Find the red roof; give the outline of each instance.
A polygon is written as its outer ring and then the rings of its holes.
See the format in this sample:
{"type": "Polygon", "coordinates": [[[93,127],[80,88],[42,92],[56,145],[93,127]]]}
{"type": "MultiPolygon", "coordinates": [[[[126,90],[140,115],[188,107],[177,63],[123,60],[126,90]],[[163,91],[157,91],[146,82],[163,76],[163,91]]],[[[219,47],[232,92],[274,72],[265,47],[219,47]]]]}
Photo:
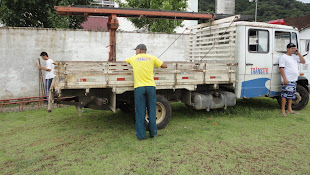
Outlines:
{"type": "Polygon", "coordinates": [[[286,25],[293,26],[297,28],[301,31],[302,30],[307,28],[310,27],[310,15],[305,15],[307,16],[302,16],[291,18],[284,19],[286,25]]]}

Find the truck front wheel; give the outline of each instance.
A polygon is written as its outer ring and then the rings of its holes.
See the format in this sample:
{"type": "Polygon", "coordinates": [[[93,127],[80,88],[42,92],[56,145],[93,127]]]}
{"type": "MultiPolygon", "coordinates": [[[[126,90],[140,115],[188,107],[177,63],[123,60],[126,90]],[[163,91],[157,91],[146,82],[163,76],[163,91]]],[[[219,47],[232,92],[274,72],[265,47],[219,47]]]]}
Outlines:
{"type": "MultiPolygon", "coordinates": [[[[296,97],[297,98],[293,99],[292,104],[292,109],[295,110],[301,110],[305,107],[307,106],[309,99],[309,94],[307,90],[302,86],[301,85],[297,85],[296,90],[296,97]]],[[[281,97],[278,97],[277,100],[280,106],[281,106],[281,97]]],[[[287,109],[287,106],[286,107],[287,109]]]]}
{"type": "MultiPolygon", "coordinates": [[[[156,124],[158,129],[163,129],[169,122],[171,118],[171,107],[169,102],[165,97],[161,95],[157,95],[156,98],[157,98],[156,113],[156,124]]],[[[148,127],[149,119],[148,115],[147,113],[145,119],[145,124],[148,131],[148,127]]]]}

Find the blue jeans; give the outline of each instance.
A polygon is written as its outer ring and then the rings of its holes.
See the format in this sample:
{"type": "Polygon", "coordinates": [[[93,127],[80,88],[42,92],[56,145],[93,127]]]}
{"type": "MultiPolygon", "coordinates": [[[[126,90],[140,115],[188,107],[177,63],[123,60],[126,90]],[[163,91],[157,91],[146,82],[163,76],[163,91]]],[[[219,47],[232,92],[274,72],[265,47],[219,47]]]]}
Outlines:
{"type": "Polygon", "coordinates": [[[147,109],[149,118],[149,122],[148,129],[149,127],[150,136],[153,137],[157,135],[156,114],[156,88],[153,86],[145,86],[143,87],[139,87],[134,89],[135,110],[136,130],[136,134],[139,140],[145,139],[146,137],[145,119],[146,111],[146,107],[147,109]]]}
{"type": "Polygon", "coordinates": [[[46,82],[46,95],[49,96],[49,92],[53,78],[49,79],[44,79],[46,80],[45,84],[46,82]]]}

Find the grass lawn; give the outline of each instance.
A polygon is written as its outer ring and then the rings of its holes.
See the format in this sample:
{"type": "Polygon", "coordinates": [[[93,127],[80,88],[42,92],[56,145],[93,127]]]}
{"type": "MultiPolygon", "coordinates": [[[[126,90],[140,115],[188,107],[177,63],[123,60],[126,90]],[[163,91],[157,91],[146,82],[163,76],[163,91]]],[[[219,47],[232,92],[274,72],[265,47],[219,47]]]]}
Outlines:
{"type": "Polygon", "coordinates": [[[236,106],[226,110],[196,111],[187,107],[181,103],[172,103],[172,119],[165,129],[159,131],[157,138],[139,141],[135,135],[133,115],[124,113],[120,111],[113,113],[109,111],[97,111],[84,108],[83,117],[78,117],[74,107],[54,109],[53,113],[48,113],[44,110],[0,114],[0,174],[120,174],[226,174],[310,174],[310,105],[301,111],[299,115],[290,115],[284,118],[279,114],[280,110],[276,100],[265,98],[255,98],[257,99],[238,100],[236,106]]]}

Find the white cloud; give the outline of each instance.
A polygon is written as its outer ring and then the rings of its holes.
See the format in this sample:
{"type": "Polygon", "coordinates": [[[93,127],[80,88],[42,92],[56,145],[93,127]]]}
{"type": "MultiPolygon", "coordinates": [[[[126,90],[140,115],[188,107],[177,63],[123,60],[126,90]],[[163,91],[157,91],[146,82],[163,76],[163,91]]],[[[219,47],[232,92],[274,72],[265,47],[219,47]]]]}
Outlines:
{"type": "Polygon", "coordinates": [[[304,3],[310,3],[310,0],[296,0],[304,3]]]}

